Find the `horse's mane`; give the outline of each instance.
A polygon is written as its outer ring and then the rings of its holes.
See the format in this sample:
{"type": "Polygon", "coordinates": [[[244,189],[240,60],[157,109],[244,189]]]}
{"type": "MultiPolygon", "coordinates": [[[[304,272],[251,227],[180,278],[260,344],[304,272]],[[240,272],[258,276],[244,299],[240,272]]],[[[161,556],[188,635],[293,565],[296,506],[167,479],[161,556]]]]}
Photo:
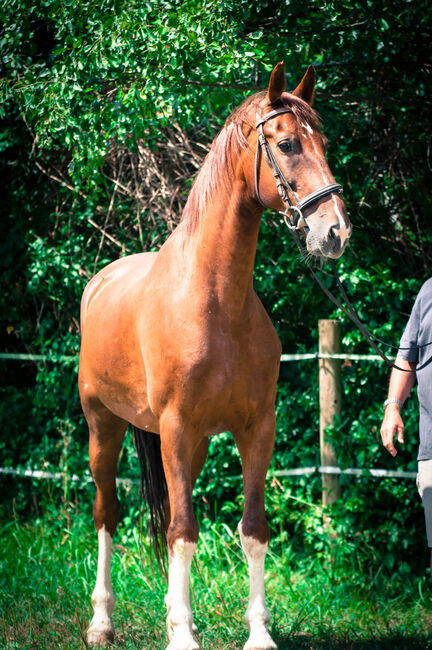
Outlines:
{"type": "MultiPolygon", "coordinates": [[[[249,145],[245,132],[249,133],[250,129],[254,128],[257,109],[265,95],[265,90],[249,96],[226,120],[224,126],[215,139],[193,184],[180,221],[185,227],[184,231],[185,235],[191,235],[205,210],[205,206],[212,198],[221,184],[227,184],[232,180],[235,168],[235,163],[241,151],[247,149],[249,145]]],[[[321,126],[318,114],[304,101],[293,95],[285,93],[278,105],[274,105],[273,109],[282,105],[290,107],[297,120],[308,124],[315,130],[320,130],[321,126]]]]}

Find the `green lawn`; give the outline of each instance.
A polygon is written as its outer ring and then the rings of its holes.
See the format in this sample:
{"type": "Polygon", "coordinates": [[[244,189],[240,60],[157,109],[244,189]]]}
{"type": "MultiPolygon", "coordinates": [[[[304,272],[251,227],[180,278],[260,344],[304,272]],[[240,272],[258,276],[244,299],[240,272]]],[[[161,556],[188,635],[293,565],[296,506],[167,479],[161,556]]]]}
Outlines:
{"type": "MultiPolygon", "coordinates": [[[[299,558],[288,545],[281,554],[270,553],[267,562],[267,592],[272,624],[272,633],[281,650],[299,648],[432,648],[432,600],[429,576],[392,579],[391,575],[358,575],[353,568],[355,563],[339,562],[337,551],[327,558],[299,558]]],[[[25,523],[14,521],[3,525],[0,548],[0,647],[10,649],[85,648],[85,630],[91,616],[90,595],[94,583],[96,562],[96,535],[87,515],[76,514],[69,518],[53,509],[42,518],[25,523]]],[[[213,526],[201,538],[192,577],[193,609],[203,650],[232,649],[241,648],[247,637],[243,616],[246,605],[248,581],[238,537],[224,526],[213,526]]],[[[114,618],[117,634],[115,647],[157,650],[166,646],[164,597],[166,586],[157,568],[152,568],[145,546],[141,546],[137,529],[121,527],[115,539],[116,547],[113,557],[113,584],[117,599],[114,618]]]]}

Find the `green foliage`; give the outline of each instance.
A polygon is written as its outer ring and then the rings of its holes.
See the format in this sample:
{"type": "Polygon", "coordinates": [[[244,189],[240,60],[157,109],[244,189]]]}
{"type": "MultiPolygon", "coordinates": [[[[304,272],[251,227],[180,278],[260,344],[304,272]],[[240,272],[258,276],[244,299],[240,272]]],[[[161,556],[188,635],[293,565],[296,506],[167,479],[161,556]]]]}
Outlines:
{"type": "MultiPolygon", "coordinates": [[[[0,196],[2,291],[0,295],[2,351],[79,355],[79,298],[89,277],[117,256],[157,248],[179,219],[190,185],[213,136],[231,110],[249,93],[265,87],[272,65],[285,58],[289,89],[295,87],[308,63],[316,64],[318,76],[316,101],[330,145],[328,162],[345,189],[345,199],[354,227],[352,243],[337,266],[362,320],[384,339],[397,344],[417,291],[431,271],[430,128],[430,8],[426,1],[396,0],[388,5],[373,0],[302,2],[164,0],[160,2],[107,0],[99,4],[66,0],[12,0],[0,4],[0,18],[4,26],[0,39],[3,68],[0,84],[0,170],[6,191],[0,196]]],[[[84,476],[88,472],[85,424],[80,411],[74,364],[0,361],[2,369],[0,416],[0,465],[67,470],[84,476]]],[[[360,570],[405,575],[407,563],[422,572],[422,517],[413,483],[343,478],[343,503],[335,508],[334,525],[344,542],[346,556],[354,550],[360,570]]],[[[276,326],[286,352],[316,350],[318,318],[336,317],[342,321],[345,350],[368,352],[360,333],[328,302],[310,278],[287,231],[266,212],[257,249],[255,286],[276,326]]],[[[361,363],[343,367],[343,416],[331,432],[342,466],[414,468],[417,441],[415,397],[406,409],[407,444],[395,462],[381,449],[378,432],[389,373],[381,365],[361,363]]],[[[273,469],[318,464],[317,368],[313,361],[282,366],[278,404],[278,431],[273,469]]],[[[295,552],[323,556],[327,544],[323,536],[318,476],[269,482],[268,494],[269,519],[280,545],[291,539],[295,552]]],[[[196,490],[196,502],[204,530],[213,527],[217,514],[234,527],[241,513],[240,461],[228,433],[212,440],[208,462],[196,490]]],[[[2,477],[5,516],[15,496],[17,509],[32,513],[60,494],[73,496],[71,485],[58,488],[2,477]]],[[[136,478],[138,470],[129,436],[120,463],[120,475],[136,478]]],[[[324,266],[322,273],[326,283],[332,283],[324,266]]]]}

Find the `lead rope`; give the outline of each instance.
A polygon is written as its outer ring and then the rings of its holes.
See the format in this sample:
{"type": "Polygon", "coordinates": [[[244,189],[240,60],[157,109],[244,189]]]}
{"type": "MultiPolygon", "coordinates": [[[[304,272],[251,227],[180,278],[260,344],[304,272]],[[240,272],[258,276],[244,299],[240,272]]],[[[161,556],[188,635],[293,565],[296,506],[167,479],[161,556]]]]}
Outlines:
{"type": "MultiPolygon", "coordinates": [[[[397,349],[412,349],[410,348],[399,348],[383,341],[374,335],[370,333],[360,320],[354,310],[342,284],[338,275],[335,263],[331,260],[332,271],[343,297],[347,304],[348,309],[331,293],[323,283],[313,269],[308,260],[298,234],[295,230],[289,229],[311,274],[321,289],[330,300],[347,315],[361,332],[369,344],[385,362],[388,367],[395,368],[403,372],[415,373],[423,368],[432,361],[432,358],[419,367],[414,370],[402,368],[396,364],[380,350],[380,348],[375,344],[374,339],[389,347],[397,349]]],[[[414,347],[421,348],[429,346],[432,342],[422,345],[414,347]]]]}

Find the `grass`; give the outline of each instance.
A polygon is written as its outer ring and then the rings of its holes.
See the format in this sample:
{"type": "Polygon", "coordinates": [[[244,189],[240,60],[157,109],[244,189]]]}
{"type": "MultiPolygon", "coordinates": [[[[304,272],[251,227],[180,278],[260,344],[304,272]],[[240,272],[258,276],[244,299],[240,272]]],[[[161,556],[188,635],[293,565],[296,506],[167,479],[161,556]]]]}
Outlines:
{"type": "MultiPolygon", "coordinates": [[[[337,649],[432,648],[432,599],[429,578],[410,576],[402,580],[379,572],[368,577],[358,574],[336,543],[330,553],[313,558],[299,557],[288,544],[281,553],[270,553],[267,562],[267,599],[271,614],[272,632],[280,650],[297,649],[337,649]]],[[[88,515],[58,512],[54,508],[41,518],[25,523],[14,519],[3,526],[0,549],[0,647],[6,649],[28,649],[85,648],[85,631],[91,616],[90,595],[94,584],[96,565],[96,535],[88,515]]],[[[202,536],[193,569],[192,590],[194,616],[203,650],[233,650],[242,648],[247,636],[243,617],[247,602],[248,577],[237,535],[224,525],[212,525],[202,536]]],[[[117,635],[114,648],[130,649],[135,648],[157,650],[166,646],[164,597],[166,585],[158,570],[149,563],[146,541],[141,542],[136,526],[121,526],[115,539],[116,545],[113,557],[113,585],[117,598],[114,619],[117,635]]]]}

